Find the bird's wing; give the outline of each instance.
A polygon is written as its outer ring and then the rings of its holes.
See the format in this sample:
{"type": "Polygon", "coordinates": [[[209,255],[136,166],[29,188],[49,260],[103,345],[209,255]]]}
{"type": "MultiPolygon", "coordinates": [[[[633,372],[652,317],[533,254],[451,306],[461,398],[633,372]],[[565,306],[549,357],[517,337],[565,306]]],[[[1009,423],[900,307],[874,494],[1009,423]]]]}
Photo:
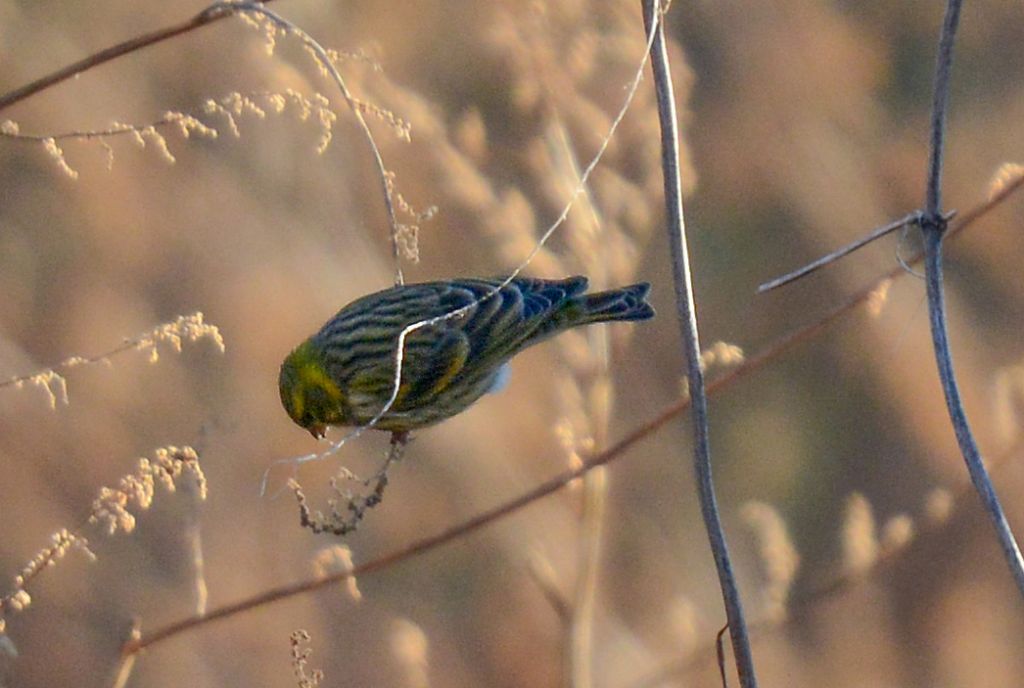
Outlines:
{"type": "Polygon", "coordinates": [[[403,378],[411,380],[408,388],[402,392],[396,402],[396,407],[418,407],[429,402],[444,391],[464,370],[471,351],[469,338],[459,329],[447,329],[436,341],[430,349],[417,351],[409,357],[406,363],[407,374],[403,374],[403,378]]]}
{"type": "Polygon", "coordinates": [[[408,367],[402,378],[410,380],[410,385],[396,400],[396,407],[415,407],[431,403],[459,378],[473,387],[482,380],[489,379],[502,363],[518,349],[520,343],[533,329],[533,313],[528,313],[523,291],[513,284],[503,287],[496,293],[490,293],[501,281],[479,280],[458,280],[447,283],[436,295],[436,301],[431,309],[436,316],[451,313],[465,307],[465,313],[423,328],[422,333],[413,333],[407,341],[408,367]]]}
{"type": "MultiPolygon", "coordinates": [[[[497,279],[463,279],[412,285],[386,293],[370,309],[361,304],[348,312],[349,319],[371,322],[401,306],[406,323],[400,327],[458,312],[455,316],[412,330],[404,342],[402,382],[394,406],[396,412],[425,405],[434,400],[455,381],[469,376],[474,383],[491,377],[498,367],[521,349],[565,302],[587,286],[584,278],[553,281],[518,278],[494,292],[503,280],[497,279]]],[[[358,377],[359,390],[371,396],[393,389],[393,366],[377,366],[358,377]]]]}

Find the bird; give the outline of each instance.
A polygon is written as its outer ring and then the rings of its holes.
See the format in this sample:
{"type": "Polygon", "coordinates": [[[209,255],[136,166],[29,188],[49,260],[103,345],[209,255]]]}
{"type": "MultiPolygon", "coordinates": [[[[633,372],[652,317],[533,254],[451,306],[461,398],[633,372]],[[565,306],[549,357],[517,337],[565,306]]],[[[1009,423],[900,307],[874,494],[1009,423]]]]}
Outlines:
{"type": "Polygon", "coordinates": [[[362,297],[350,303],[287,355],[280,368],[279,389],[282,405],[291,419],[319,440],[331,426],[368,426],[398,434],[429,426],[462,412],[506,378],[509,360],[524,349],[574,327],[609,321],[638,321],[653,318],[655,311],[647,300],[650,284],[645,282],[606,291],[587,293],[588,278],[579,276],[553,280],[515,276],[511,278],[460,278],[396,286],[362,297]],[[401,379],[395,393],[396,360],[401,332],[407,330],[401,357],[401,379]]]}

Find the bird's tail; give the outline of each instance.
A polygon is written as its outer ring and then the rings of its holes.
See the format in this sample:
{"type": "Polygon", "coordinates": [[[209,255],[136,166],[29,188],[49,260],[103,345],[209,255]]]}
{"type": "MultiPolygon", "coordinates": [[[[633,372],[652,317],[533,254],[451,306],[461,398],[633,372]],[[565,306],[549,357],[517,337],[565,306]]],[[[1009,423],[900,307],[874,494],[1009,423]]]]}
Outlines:
{"type": "Polygon", "coordinates": [[[574,309],[573,325],[582,325],[592,323],[611,321],[628,321],[645,320],[654,317],[655,311],[647,301],[650,284],[646,282],[602,292],[580,295],[573,300],[580,310],[574,309]]]}

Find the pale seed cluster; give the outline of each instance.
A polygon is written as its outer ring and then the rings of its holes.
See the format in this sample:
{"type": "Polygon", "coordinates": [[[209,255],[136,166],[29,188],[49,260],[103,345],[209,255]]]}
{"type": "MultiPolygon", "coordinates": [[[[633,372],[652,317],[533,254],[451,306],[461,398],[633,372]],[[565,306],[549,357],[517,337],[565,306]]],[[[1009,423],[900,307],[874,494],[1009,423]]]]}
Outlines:
{"type": "Polygon", "coordinates": [[[103,487],[94,501],[89,522],[103,526],[111,536],[118,531],[129,533],[135,529],[136,517],[128,510],[132,505],[141,510],[146,510],[152,505],[157,485],[161,485],[169,492],[176,492],[176,481],[186,473],[195,481],[199,498],[205,499],[207,492],[206,478],[200,466],[195,450],[186,446],[181,448],[170,446],[155,450],[154,459],[140,458],[135,472],[121,478],[115,488],[103,487]]]}

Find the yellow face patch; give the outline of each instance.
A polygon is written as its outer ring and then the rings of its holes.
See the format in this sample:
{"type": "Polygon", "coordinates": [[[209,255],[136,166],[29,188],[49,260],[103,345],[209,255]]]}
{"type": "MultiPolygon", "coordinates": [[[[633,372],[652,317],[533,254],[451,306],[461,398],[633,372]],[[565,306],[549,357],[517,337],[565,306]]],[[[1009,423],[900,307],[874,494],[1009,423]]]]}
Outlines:
{"type": "Polygon", "coordinates": [[[319,426],[343,422],[342,413],[344,394],[338,385],[331,379],[310,342],[306,342],[290,354],[282,367],[281,386],[282,399],[292,419],[302,427],[319,426]]]}
{"type": "Polygon", "coordinates": [[[321,365],[313,361],[307,361],[297,369],[298,383],[293,391],[293,400],[297,415],[301,416],[305,409],[307,399],[313,390],[321,390],[325,397],[336,404],[341,401],[343,395],[340,389],[327,374],[321,365]]]}

